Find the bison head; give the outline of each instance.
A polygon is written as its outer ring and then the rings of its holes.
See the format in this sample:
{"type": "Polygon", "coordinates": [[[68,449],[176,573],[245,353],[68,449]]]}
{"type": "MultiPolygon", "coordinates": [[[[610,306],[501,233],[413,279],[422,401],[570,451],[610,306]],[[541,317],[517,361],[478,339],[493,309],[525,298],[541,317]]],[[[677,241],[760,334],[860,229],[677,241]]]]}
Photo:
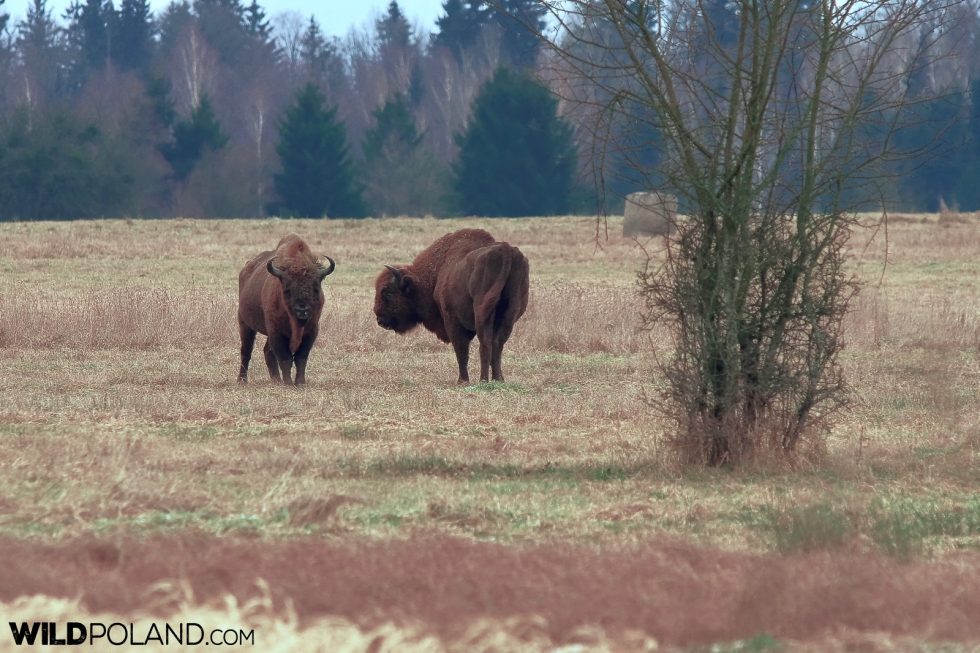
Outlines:
{"type": "Polygon", "coordinates": [[[333,259],[326,257],[330,266],[325,268],[322,264],[313,269],[305,268],[294,270],[289,267],[280,268],[275,265],[275,258],[268,261],[267,268],[268,272],[280,280],[282,291],[282,296],[287,309],[300,324],[305,324],[322,305],[322,297],[320,285],[324,278],[333,272],[336,266],[333,259]]]}
{"type": "Polygon", "coordinates": [[[405,333],[417,326],[420,321],[415,305],[417,287],[414,279],[399,268],[386,265],[386,270],[379,275],[376,282],[376,293],[374,309],[379,326],[400,333],[405,333]]]}

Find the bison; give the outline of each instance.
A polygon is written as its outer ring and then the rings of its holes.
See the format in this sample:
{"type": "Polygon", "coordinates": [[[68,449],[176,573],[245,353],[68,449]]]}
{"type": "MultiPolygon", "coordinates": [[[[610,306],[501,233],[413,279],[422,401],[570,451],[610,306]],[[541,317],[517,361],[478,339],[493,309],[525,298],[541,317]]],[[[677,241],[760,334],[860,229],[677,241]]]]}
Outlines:
{"type": "Polygon", "coordinates": [[[318,335],[319,322],[324,301],[321,283],[336,267],[335,261],[328,256],[329,266],[324,267],[301,238],[293,233],[280,239],[275,251],[262,252],[247,263],[239,274],[239,304],[238,317],[241,340],[241,364],[238,380],[245,383],[257,331],[267,336],[264,351],[265,360],[272,380],[292,384],[291,368],[294,361],[296,366],[295,385],[306,383],[305,372],[310,351],[318,335]]]}
{"type": "Polygon", "coordinates": [[[480,344],[481,381],[488,381],[492,369],[492,380],[503,381],[501,358],[502,350],[516,322],[526,310],[529,291],[529,264],[521,251],[505,242],[498,242],[486,231],[479,229],[465,229],[443,236],[418,255],[410,265],[399,267],[387,265],[377,278],[374,310],[380,327],[403,334],[421,324],[443,341],[453,345],[459,368],[458,384],[469,384],[468,368],[469,346],[475,335],[480,344]]]}

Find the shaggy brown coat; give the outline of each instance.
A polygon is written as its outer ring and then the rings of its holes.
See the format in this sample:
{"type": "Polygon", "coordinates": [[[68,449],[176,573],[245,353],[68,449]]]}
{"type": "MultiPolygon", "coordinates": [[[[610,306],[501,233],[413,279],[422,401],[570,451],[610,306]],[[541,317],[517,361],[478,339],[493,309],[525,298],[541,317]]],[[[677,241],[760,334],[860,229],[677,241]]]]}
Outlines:
{"type": "Polygon", "coordinates": [[[241,364],[238,381],[245,382],[257,332],[268,336],[263,350],[271,380],[291,384],[291,368],[294,361],[296,366],[295,385],[305,384],[305,372],[309,353],[317,337],[324,298],[321,281],[335,270],[335,262],[327,256],[329,267],[324,267],[313,254],[307,244],[296,234],[289,234],[281,239],[275,251],[262,252],[247,263],[239,274],[239,305],[238,316],[241,340],[241,364]]]}
{"type": "Polygon", "coordinates": [[[389,266],[377,277],[374,309],[379,326],[400,333],[410,331],[420,323],[443,341],[453,344],[459,368],[458,384],[469,383],[468,368],[469,346],[475,335],[480,343],[481,381],[495,380],[502,381],[501,360],[502,350],[516,322],[526,310],[529,292],[529,264],[520,250],[504,242],[497,242],[488,232],[478,229],[465,229],[443,236],[418,255],[410,265],[399,267],[389,266]]]}

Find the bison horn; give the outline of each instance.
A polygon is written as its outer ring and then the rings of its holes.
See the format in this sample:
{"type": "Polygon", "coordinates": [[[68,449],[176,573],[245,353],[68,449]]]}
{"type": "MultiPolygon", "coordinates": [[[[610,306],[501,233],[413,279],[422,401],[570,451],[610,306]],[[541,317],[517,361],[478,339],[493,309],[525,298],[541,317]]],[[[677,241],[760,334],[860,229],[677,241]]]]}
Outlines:
{"type": "Polygon", "coordinates": [[[328,256],[324,257],[328,260],[330,264],[329,267],[320,266],[318,274],[320,280],[324,279],[325,277],[329,275],[335,270],[336,264],[334,260],[328,256]]]}
{"type": "Polygon", "coordinates": [[[396,283],[400,283],[403,276],[403,272],[399,269],[393,266],[385,264],[385,266],[392,274],[396,283]]]}
{"type": "Polygon", "coordinates": [[[269,273],[276,277],[282,279],[284,272],[278,268],[274,264],[274,259],[270,259],[267,264],[267,269],[269,273]]]}

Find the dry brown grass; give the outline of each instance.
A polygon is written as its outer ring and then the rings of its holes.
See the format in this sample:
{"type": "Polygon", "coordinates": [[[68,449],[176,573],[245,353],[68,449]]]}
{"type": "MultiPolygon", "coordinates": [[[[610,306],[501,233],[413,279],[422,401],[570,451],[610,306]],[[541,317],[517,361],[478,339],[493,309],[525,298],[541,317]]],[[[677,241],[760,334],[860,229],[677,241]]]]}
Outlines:
{"type": "MultiPolygon", "coordinates": [[[[607,553],[643,549],[666,533],[719,561],[760,560],[766,587],[735,583],[739,591],[766,594],[773,611],[747,620],[761,631],[770,623],[786,624],[779,639],[803,650],[846,650],[851,644],[905,650],[904,641],[937,640],[947,618],[929,607],[915,628],[873,619],[840,629],[800,630],[812,613],[831,614],[835,600],[851,606],[844,590],[816,589],[811,599],[790,579],[804,572],[797,550],[813,550],[804,561],[818,572],[865,579],[851,589],[871,606],[906,592],[931,606],[951,567],[975,579],[980,569],[980,470],[980,226],[975,217],[912,216],[891,222],[885,250],[885,232],[853,241],[854,271],[870,284],[848,315],[845,370],[855,390],[856,409],[836,423],[820,453],[786,470],[774,466],[739,472],[681,472],[672,463],[665,426],[643,401],[660,389],[654,356],[670,356],[663,333],[637,334],[635,276],[643,254],[612,221],[609,240],[597,248],[590,219],[500,220],[478,223],[524,250],[532,267],[532,302],[504,353],[508,383],[457,389],[452,352],[425,331],[400,338],[377,327],[371,312],[373,279],[383,263],[405,263],[439,234],[474,223],[460,220],[87,222],[0,225],[0,529],[13,547],[71,543],[205,532],[224,537],[258,536],[254,564],[262,566],[261,548],[310,538],[341,544],[446,536],[505,543],[493,556],[518,556],[530,545],[547,552],[558,541],[576,544],[574,555],[602,568],[607,553]],[[235,309],[239,266],[291,230],[301,234],[316,251],[337,258],[338,271],[328,279],[324,326],[309,364],[310,386],[302,390],[271,386],[257,358],[247,387],[235,384],[238,361],[235,309]],[[881,551],[913,557],[912,568],[880,557],[881,551]],[[860,562],[871,560],[877,577],[861,577],[860,562]]],[[[476,637],[519,637],[525,631],[541,650],[553,644],[553,621],[539,625],[544,608],[502,627],[501,614],[486,623],[474,610],[476,637]]],[[[731,577],[721,565],[677,581],[670,591],[705,591],[731,577]]],[[[665,643],[751,636],[751,630],[716,630],[704,625],[701,640],[655,636],[665,643]]],[[[623,651],[627,634],[604,629],[600,645],[623,651]]],[[[539,584],[560,587],[567,570],[553,565],[539,584]]],[[[352,613],[339,632],[368,636],[352,613]]],[[[413,639],[420,631],[397,627],[385,637],[413,639]]],[[[307,627],[287,624],[282,631],[302,640],[307,627]]],[[[99,571],[83,558],[76,562],[79,574],[99,571]]],[[[231,588],[230,581],[212,586],[214,598],[231,588]]],[[[966,631],[947,630],[944,636],[965,641],[966,631]]],[[[631,594],[624,605],[653,600],[631,594]]],[[[132,611],[150,609],[137,597],[132,611]]]]}
{"type": "Polygon", "coordinates": [[[0,540],[0,553],[21,563],[6,574],[0,602],[37,594],[60,598],[76,598],[85,610],[120,614],[137,605],[148,605],[147,612],[165,619],[191,605],[217,606],[230,595],[236,605],[262,604],[274,614],[289,611],[303,624],[315,624],[317,618],[338,617],[368,632],[392,623],[418,627],[449,643],[472,638],[480,623],[533,625],[539,644],[569,644],[581,638],[583,626],[601,625],[598,635],[639,633],[668,646],[682,646],[745,639],[764,632],[780,640],[816,641],[841,632],[887,633],[901,638],[927,632],[933,641],[980,641],[980,575],[963,575],[973,564],[952,558],[939,564],[901,563],[878,555],[821,553],[776,557],[702,549],[674,541],[650,542],[641,547],[613,548],[600,552],[554,544],[519,549],[452,538],[425,536],[390,542],[356,541],[337,543],[307,537],[278,542],[188,534],[182,537],[69,541],[54,547],[0,540]]]}

